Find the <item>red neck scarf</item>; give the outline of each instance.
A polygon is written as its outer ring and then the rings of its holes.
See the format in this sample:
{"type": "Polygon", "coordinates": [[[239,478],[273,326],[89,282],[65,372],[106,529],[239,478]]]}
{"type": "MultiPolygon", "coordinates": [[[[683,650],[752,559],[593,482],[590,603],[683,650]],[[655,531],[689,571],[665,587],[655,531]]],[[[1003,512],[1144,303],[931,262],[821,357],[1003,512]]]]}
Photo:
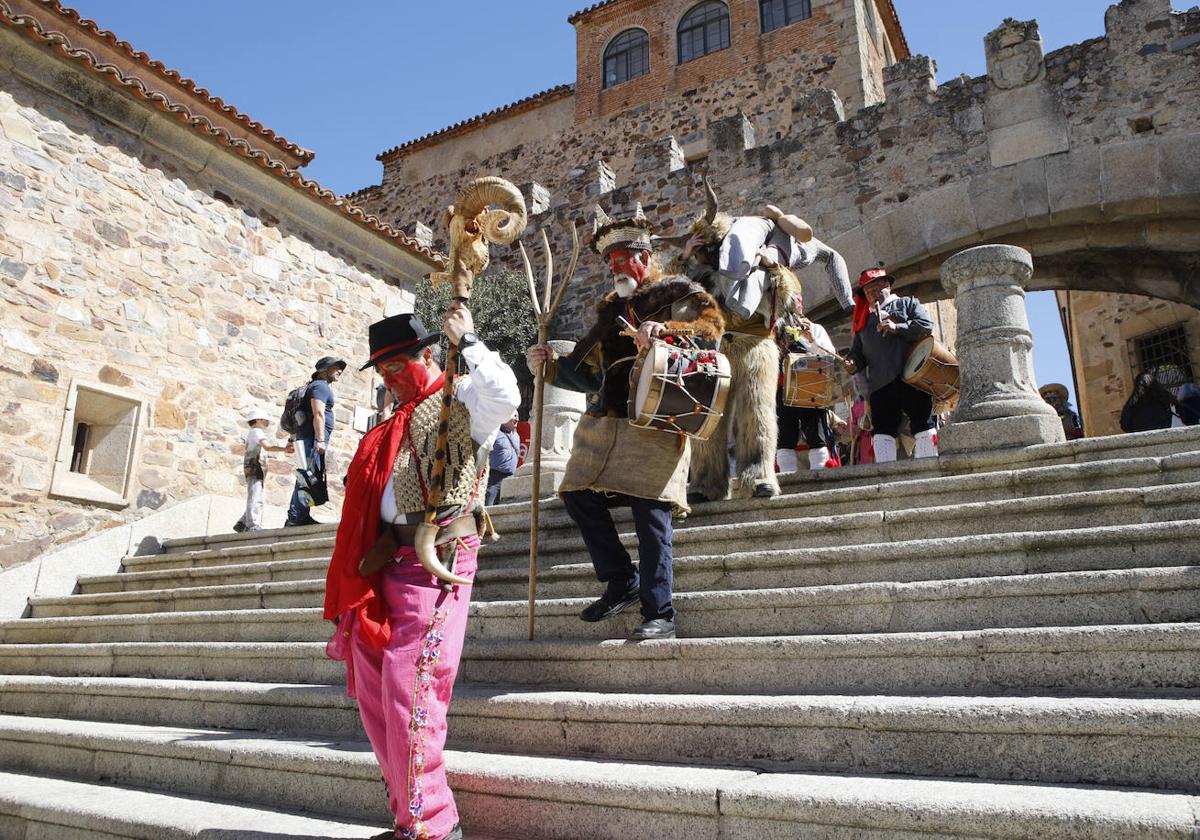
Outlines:
{"type": "Polygon", "coordinates": [[[374,427],[363,437],[349,467],[346,480],[346,493],[332,557],[327,573],[324,618],[331,621],[351,609],[357,610],[360,638],[374,648],[384,648],[390,637],[387,607],[381,598],[383,570],[367,578],[358,573],[358,564],[378,538],[381,500],[402,442],[406,437],[413,412],[422,402],[442,389],[445,376],[444,372],[428,385],[425,391],[415,399],[398,407],[389,420],[374,427]]]}
{"type": "Polygon", "coordinates": [[[861,331],[866,327],[872,309],[867,300],[864,292],[860,288],[854,291],[854,297],[855,305],[852,317],[852,335],[861,331]]]}

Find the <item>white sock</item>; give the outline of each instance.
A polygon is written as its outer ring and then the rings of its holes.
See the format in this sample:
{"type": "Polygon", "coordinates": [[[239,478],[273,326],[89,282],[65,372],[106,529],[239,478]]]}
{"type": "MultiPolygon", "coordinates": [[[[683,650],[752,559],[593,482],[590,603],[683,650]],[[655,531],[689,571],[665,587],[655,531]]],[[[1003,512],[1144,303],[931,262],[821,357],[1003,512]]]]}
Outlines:
{"type": "Polygon", "coordinates": [[[896,461],[897,453],[897,440],[895,436],[880,434],[873,434],[872,439],[876,463],[884,463],[896,461]]]}
{"type": "Polygon", "coordinates": [[[930,429],[921,432],[915,435],[914,458],[938,457],[939,451],[935,440],[936,434],[936,429],[930,429]]]}
{"type": "Polygon", "coordinates": [[[828,447],[821,447],[814,449],[810,449],[808,454],[810,470],[820,470],[825,469],[826,463],[830,457],[830,453],[828,447]]]}
{"type": "Polygon", "coordinates": [[[785,473],[796,472],[798,469],[798,461],[795,449],[789,449],[781,448],[776,450],[776,462],[779,468],[779,473],[785,473]]]}

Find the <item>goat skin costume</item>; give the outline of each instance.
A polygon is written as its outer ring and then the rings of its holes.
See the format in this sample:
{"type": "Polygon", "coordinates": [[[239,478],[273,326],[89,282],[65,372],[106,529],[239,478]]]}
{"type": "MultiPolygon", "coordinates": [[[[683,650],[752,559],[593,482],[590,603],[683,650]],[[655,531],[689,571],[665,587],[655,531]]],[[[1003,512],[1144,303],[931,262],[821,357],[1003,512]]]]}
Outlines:
{"type": "Polygon", "coordinates": [[[590,490],[669,502],[678,511],[687,513],[687,482],[690,459],[689,440],[665,432],[632,426],[628,421],[629,374],[639,353],[632,338],[622,333],[621,316],[636,327],[646,320],[662,321],[668,330],[689,328],[700,341],[717,342],[725,327],[715,300],[698,285],[680,276],[644,282],[629,298],[622,299],[611,293],[597,305],[597,321],[569,355],[549,363],[545,382],[589,393],[589,405],[575,432],[572,451],[559,492],[590,490]]]}

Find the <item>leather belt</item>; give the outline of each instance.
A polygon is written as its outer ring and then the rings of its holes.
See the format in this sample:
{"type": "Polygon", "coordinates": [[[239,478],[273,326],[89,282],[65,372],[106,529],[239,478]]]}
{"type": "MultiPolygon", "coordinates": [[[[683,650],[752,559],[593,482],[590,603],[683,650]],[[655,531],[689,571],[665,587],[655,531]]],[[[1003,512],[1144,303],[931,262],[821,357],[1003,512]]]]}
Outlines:
{"type": "MultiPolygon", "coordinates": [[[[478,530],[474,515],[468,514],[455,519],[445,526],[440,528],[435,538],[435,544],[439,545],[457,538],[462,538],[473,535],[477,535],[478,530]]],[[[392,532],[399,546],[414,546],[417,529],[417,524],[396,524],[391,524],[392,532]]]]}

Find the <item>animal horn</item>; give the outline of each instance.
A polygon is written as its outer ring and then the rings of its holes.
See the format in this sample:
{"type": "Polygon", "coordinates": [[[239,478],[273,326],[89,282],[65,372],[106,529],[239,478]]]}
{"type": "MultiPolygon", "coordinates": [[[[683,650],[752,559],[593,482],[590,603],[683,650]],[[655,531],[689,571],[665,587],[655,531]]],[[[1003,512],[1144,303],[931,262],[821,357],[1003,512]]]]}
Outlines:
{"type": "Polygon", "coordinates": [[[612,220],[609,216],[599,204],[596,204],[593,222],[593,233],[597,232],[602,227],[611,224],[612,220]]]}
{"type": "Polygon", "coordinates": [[[414,540],[414,547],[421,566],[430,574],[447,583],[465,585],[472,583],[471,579],[460,576],[447,569],[438,557],[435,541],[439,529],[436,523],[421,522],[417,525],[414,540]]]}
{"type": "Polygon", "coordinates": [[[655,235],[650,238],[653,243],[663,243],[669,246],[684,246],[691,237],[691,233],[685,233],[680,235],[671,235],[665,236],[655,235]]]}
{"type": "Polygon", "coordinates": [[[634,216],[634,220],[644,220],[646,219],[641,202],[637,202],[634,216]]]}
{"type": "Polygon", "coordinates": [[[711,225],[715,220],[719,206],[717,197],[706,175],[703,180],[705,190],[706,202],[706,208],[704,220],[706,224],[711,225]]]}
{"type": "Polygon", "coordinates": [[[496,244],[512,244],[521,234],[527,225],[527,212],[524,197],[517,187],[505,179],[495,176],[486,176],[472,180],[454,203],[455,212],[467,219],[474,219],[485,238],[496,244]],[[497,209],[489,209],[492,204],[498,205],[497,209]]]}

